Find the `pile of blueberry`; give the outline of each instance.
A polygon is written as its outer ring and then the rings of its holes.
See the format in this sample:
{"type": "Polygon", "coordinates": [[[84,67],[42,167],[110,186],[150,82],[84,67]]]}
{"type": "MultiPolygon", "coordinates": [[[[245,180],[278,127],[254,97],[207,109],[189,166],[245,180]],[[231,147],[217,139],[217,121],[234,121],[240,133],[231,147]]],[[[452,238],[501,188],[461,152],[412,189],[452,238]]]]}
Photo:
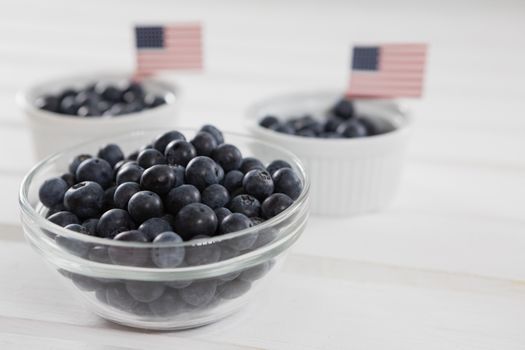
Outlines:
{"type": "Polygon", "coordinates": [[[265,116],[259,123],[260,126],[281,133],[305,137],[328,138],[357,138],[378,135],[393,131],[394,127],[391,123],[383,119],[361,116],[356,113],[353,102],[346,99],[341,99],[331,108],[321,120],[308,114],[300,117],[296,117],[281,121],[276,117],[272,115],[265,116]]]}
{"type": "MultiPolygon", "coordinates": [[[[59,177],[49,178],[39,188],[39,199],[48,209],[48,220],[65,228],[88,235],[121,241],[165,243],[174,243],[229,233],[249,228],[277,215],[286,209],[299,197],[303,186],[300,178],[287,162],[278,159],[266,166],[256,158],[244,157],[236,146],[224,142],[223,134],[214,126],[205,124],[190,142],[179,131],[170,131],[158,136],[153,142],[126,156],[117,144],[109,144],[101,148],[96,156],[81,153],[71,161],[68,172],[59,177]]],[[[109,259],[109,263],[140,266],[175,267],[184,263],[197,265],[208,259],[215,259],[213,251],[204,256],[174,249],[157,251],[153,250],[149,257],[121,249],[103,251],[104,258],[99,248],[78,246],[71,247],[79,255],[95,260],[109,259]]],[[[229,248],[239,251],[247,249],[254,245],[257,237],[244,239],[240,235],[239,240],[230,242],[229,248]]]]}
{"type": "Polygon", "coordinates": [[[79,90],[69,88],[64,90],[56,95],[50,94],[39,97],[36,101],[36,107],[48,111],[71,116],[86,117],[117,116],[140,111],[157,107],[166,103],[165,97],[154,94],[147,93],[139,83],[135,82],[126,83],[124,87],[106,82],[97,82],[79,90]]]}

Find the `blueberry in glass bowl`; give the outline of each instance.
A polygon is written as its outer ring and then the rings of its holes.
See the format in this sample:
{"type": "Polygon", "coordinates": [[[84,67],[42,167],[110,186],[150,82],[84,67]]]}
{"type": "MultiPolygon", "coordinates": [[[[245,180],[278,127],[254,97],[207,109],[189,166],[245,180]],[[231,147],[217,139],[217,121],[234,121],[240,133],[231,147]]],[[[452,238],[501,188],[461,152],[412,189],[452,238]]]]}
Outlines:
{"type": "MultiPolygon", "coordinates": [[[[305,227],[309,211],[309,181],[301,164],[295,156],[284,149],[244,136],[231,133],[220,133],[221,141],[208,126],[200,130],[179,129],[175,132],[145,131],[104,138],[67,149],[48,158],[34,167],[23,181],[20,193],[21,219],[27,240],[52,268],[59,272],[74,292],[82,296],[91,310],[106,319],[129,326],[150,329],[185,329],[214,322],[238,310],[259,291],[282,263],[289,247],[298,239],[305,227]],[[299,182],[288,186],[300,186],[299,195],[293,199],[283,193],[268,190],[266,174],[256,198],[245,191],[242,179],[223,186],[230,173],[247,177],[247,190],[251,193],[261,171],[259,163],[276,173],[275,167],[284,165],[295,174],[299,182]],[[196,135],[203,132],[212,135],[216,143],[234,145],[238,152],[232,152],[230,147],[222,147],[228,155],[241,156],[239,161],[223,155],[217,145],[212,150],[212,157],[195,154],[186,165],[168,162],[165,155],[173,152],[173,145],[183,140],[192,144],[196,135]],[[147,144],[139,154],[151,149],[164,150],[164,159],[156,157],[138,177],[127,169],[138,169],[135,151],[147,144]],[[227,173],[215,159],[229,165],[227,173]],[[127,176],[126,181],[118,183],[119,173],[127,176]]],[[[283,191],[295,193],[296,188],[285,187],[283,191]]],[[[188,146],[177,148],[182,154],[187,152],[188,146]]],[[[181,162],[186,162],[185,157],[174,157],[181,162]]]]}
{"type": "Polygon", "coordinates": [[[312,186],[312,213],[325,216],[353,216],[382,210],[392,202],[399,186],[410,132],[411,118],[404,107],[394,100],[355,99],[351,101],[342,98],[342,93],[335,91],[314,91],[278,96],[261,101],[249,108],[246,114],[246,125],[254,136],[265,141],[287,148],[299,157],[310,175],[312,186]]]}
{"type": "Polygon", "coordinates": [[[20,92],[17,96],[17,103],[27,117],[31,128],[35,154],[40,159],[80,142],[98,137],[148,128],[168,128],[175,124],[180,91],[170,82],[157,78],[149,78],[139,83],[133,81],[132,74],[128,73],[95,72],[90,74],[78,75],[51,80],[36,84],[20,92]]]}

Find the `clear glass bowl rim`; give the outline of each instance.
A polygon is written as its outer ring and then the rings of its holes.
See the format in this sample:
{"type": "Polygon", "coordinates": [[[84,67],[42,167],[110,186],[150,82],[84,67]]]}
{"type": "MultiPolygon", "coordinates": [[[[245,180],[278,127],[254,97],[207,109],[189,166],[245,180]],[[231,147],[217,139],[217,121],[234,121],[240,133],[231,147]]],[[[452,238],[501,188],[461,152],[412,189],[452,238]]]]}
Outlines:
{"type": "MultiPolygon", "coordinates": [[[[248,229],[208,238],[197,239],[180,243],[156,244],[150,243],[117,241],[99,237],[90,236],[70,230],[64,228],[51,222],[37,212],[30,203],[28,197],[29,189],[33,179],[42,169],[51,164],[63,155],[64,151],[58,152],[37,163],[26,175],[21,184],[19,194],[19,203],[22,213],[28,216],[30,220],[36,223],[41,230],[45,230],[61,236],[86,243],[101,245],[106,247],[147,248],[161,247],[163,248],[192,247],[217,243],[255,233],[273,227],[289,217],[294,213],[301,210],[302,205],[308,198],[310,187],[310,181],[301,162],[294,154],[283,148],[241,133],[223,131],[226,141],[229,135],[244,139],[273,149],[286,154],[293,162],[293,166],[299,169],[303,182],[303,189],[300,195],[289,208],[276,216],[248,229]]],[[[144,129],[144,130],[93,139],[70,147],[68,151],[73,152],[89,146],[99,147],[110,141],[118,144],[119,139],[125,139],[150,133],[162,133],[168,131],[164,129],[144,129]]],[[[183,133],[190,132],[198,132],[196,128],[177,127],[177,130],[183,133]]]]}

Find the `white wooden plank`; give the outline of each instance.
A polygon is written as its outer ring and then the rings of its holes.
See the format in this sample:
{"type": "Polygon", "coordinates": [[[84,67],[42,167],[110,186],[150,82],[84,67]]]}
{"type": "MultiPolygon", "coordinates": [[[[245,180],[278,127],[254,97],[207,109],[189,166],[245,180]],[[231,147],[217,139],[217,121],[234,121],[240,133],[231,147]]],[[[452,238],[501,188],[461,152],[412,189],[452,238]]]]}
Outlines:
{"type": "Polygon", "coordinates": [[[0,252],[5,256],[6,250],[17,254],[6,260],[0,274],[4,281],[18,279],[18,283],[7,284],[0,292],[0,339],[2,333],[61,339],[99,345],[141,348],[154,339],[156,347],[161,349],[177,345],[195,348],[282,349],[337,349],[358,348],[427,349],[457,348],[466,349],[519,349],[525,340],[523,331],[525,291],[523,285],[503,280],[399,268],[304,255],[291,255],[285,269],[253,305],[239,314],[214,325],[190,331],[170,333],[131,332],[127,329],[106,323],[84,310],[39,262],[40,258],[25,245],[14,242],[1,245],[0,252]]]}

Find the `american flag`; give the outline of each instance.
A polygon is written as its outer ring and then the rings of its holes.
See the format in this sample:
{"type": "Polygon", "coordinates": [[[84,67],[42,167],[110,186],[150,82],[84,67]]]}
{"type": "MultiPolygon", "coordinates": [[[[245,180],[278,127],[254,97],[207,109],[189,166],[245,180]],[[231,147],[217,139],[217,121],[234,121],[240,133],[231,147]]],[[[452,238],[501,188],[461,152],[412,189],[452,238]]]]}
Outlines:
{"type": "Polygon", "coordinates": [[[200,24],[196,23],[189,24],[176,24],[161,26],[135,26],[135,34],[137,54],[137,64],[135,76],[139,78],[151,75],[162,70],[201,70],[203,65],[202,42],[202,29],[200,24]]]}
{"type": "Polygon", "coordinates": [[[389,44],[378,46],[357,46],[353,48],[353,54],[351,70],[350,85],[347,92],[348,97],[419,97],[422,95],[423,82],[425,68],[427,45],[423,44],[389,44]]]}

